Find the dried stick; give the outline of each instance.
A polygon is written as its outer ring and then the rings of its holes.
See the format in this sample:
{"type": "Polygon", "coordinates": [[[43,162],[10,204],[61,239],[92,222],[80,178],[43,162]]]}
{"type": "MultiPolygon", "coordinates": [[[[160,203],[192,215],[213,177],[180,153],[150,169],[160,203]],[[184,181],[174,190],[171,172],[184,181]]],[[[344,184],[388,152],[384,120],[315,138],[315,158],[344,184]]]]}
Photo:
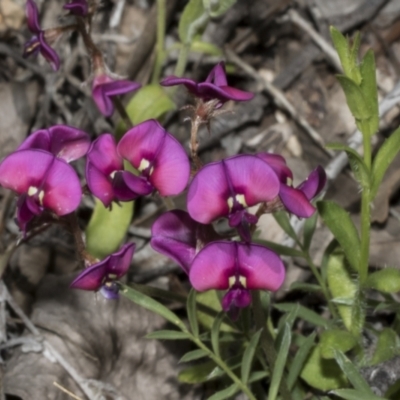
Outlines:
{"type": "Polygon", "coordinates": [[[277,106],[289,114],[293,119],[309,136],[322,150],[330,156],[334,154],[332,151],[325,149],[325,144],[319,133],[308,123],[304,117],[297,112],[295,108],[287,99],[284,93],[279,89],[262,77],[255,69],[245,62],[231,50],[227,49],[226,54],[228,59],[242,69],[246,73],[254,79],[262,84],[265,91],[270,95],[277,106]]]}

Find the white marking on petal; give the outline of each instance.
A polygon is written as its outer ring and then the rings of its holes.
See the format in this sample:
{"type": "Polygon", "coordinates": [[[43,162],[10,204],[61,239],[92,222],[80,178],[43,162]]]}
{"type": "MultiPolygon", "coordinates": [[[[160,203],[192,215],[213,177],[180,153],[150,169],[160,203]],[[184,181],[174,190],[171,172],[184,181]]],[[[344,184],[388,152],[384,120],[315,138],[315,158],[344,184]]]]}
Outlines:
{"type": "Polygon", "coordinates": [[[138,170],[142,172],[147,168],[149,167],[150,163],[147,159],[142,159],[138,168],[138,170]]]}
{"type": "Polygon", "coordinates": [[[234,202],[234,199],[231,197],[230,196],[227,200],[228,208],[229,206],[229,211],[233,211],[232,210],[234,202]]]}
{"type": "Polygon", "coordinates": [[[239,276],[239,281],[244,288],[247,288],[247,281],[246,277],[243,276],[239,276]]]}
{"type": "Polygon", "coordinates": [[[32,196],[36,194],[38,192],[38,188],[31,186],[30,188],[29,186],[28,193],[27,191],[28,196],[32,196]]]}
{"type": "Polygon", "coordinates": [[[230,276],[229,279],[229,288],[230,288],[234,285],[236,281],[236,277],[234,276],[230,276]]]}
{"type": "Polygon", "coordinates": [[[245,196],[242,194],[237,194],[235,197],[237,202],[243,206],[244,208],[248,208],[248,206],[246,202],[245,196]]]}
{"type": "Polygon", "coordinates": [[[111,172],[109,176],[110,176],[111,179],[113,179],[117,171],[112,171],[114,172],[111,172]]]}

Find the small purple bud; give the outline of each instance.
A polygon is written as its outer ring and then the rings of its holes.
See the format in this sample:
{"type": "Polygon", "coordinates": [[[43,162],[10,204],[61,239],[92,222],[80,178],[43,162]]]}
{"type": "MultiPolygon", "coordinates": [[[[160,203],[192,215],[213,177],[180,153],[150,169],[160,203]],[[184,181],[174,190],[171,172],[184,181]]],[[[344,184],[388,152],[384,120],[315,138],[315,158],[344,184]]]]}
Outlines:
{"type": "Polygon", "coordinates": [[[114,106],[112,101],[112,97],[125,94],[137,90],[142,86],[140,84],[132,81],[124,80],[115,80],[106,74],[103,73],[96,76],[93,81],[92,90],[92,97],[101,113],[107,117],[109,117],[113,114],[114,110],[114,106]]]}
{"type": "Polygon", "coordinates": [[[103,260],[90,266],[81,272],[73,281],[70,286],[72,288],[90,291],[100,291],[106,299],[115,299],[119,297],[119,286],[116,281],[128,272],[135,249],[135,243],[129,243],[124,245],[116,252],[110,255],[103,260]]]}
{"type": "Polygon", "coordinates": [[[254,97],[254,93],[247,92],[228,86],[226,76],[224,63],[222,62],[216,65],[211,71],[204,82],[199,83],[187,78],[181,78],[174,76],[167,77],[159,83],[163,86],[173,86],[182,84],[195,96],[205,101],[215,100],[213,99],[219,100],[219,102],[216,106],[217,109],[224,103],[229,100],[240,101],[246,101],[250,100],[254,97]]]}
{"type": "Polygon", "coordinates": [[[63,8],[67,10],[72,14],[76,15],[77,16],[86,16],[88,12],[88,5],[87,0],[74,0],[64,5],[63,8]]]}

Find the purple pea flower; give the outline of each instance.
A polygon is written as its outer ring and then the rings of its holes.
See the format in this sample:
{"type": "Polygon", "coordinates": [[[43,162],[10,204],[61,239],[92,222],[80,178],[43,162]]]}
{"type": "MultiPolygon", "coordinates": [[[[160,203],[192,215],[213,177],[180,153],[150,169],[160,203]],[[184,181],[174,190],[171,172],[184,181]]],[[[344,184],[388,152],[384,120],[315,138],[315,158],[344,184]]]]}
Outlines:
{"type": "Polygon", "coordinates": [[[64,161],[45,151],[28,149],[14,152],[5,158],[0,165],[0,185],[17,193],[19,197],[17,204],[17,218],[20,228],[25,232],[28,224],[35,216],[39,215],[46,210],[52,211],[56,215],[60,216],[68,214],[74,211],[79,205],[82,193],[79,179],[73,168],[64,161]]]}
{"type": "Polygon", "coordinates": [[[186,78],[181,78],[174,76],[170,76],[163,79],[160,83],[163,86],[173,86],[183,84],[188,89],[190,93],[206,102],[214,99],[219,100],[215,108],[220,108],[227,100],[242,101],[246,101],[250,100],[254,97],[254,93],[247,92],[228,86],[226,76],[224,63],[220,62],[212,69],[204,82],[198,83],[193,80],[186,78]]]}
{"type": "Polygon", "coordinates": [[[249,224],[255,224],[259,218],[245,211],[248,207],[272,200],[279,194],[280,183],[275,171],[266,163],[253,155],[240,155],[209,164],[202,168],[193,179],[188,191],[188,199],[187,206],[190,216],[195,220],[204,224],[208,224],[220,217],[228,216],[230,226],[237,228],[243,240],[250,241],[250,235],[249,224]]]}
{"type": "Polygon", "coordinates": [[[142,86],[140,84],[132,81],[124,80],[115,80],[105,73],[102,72],[95,77],[93,81],[92,88],[92,96],[97,106],[100,111],[104,116],[109,117],[114,113],[114,107],[112,97],[125,94],[137,90],[142,86]]]}
{"type": "Polygon", "coordinates": [[[86,132],[70,126],[64,125],[56,125],[46,129],[41,129],[34,132],[19,146],[17,150],[34,149],[40,149],[49,152],[62,159],[68,163],[77,159],[85,155],[89,149],[90,143],[90,137],[86,132]]]}
{"type": "Polygon", "coordinates": [[[294,189],[289,183],[293,179],[293,175],[291,171],[287,166],[284,158],[279,155],[268,153],[260,153],[256,155],[263,160],[274,169],[280,180],[281,184],[278,198],[266,205],[268,210],[274,211],[283,208],[295,215],[302,218],[309,218],[314,214],[315,208],[310,201],[321,192],[326,183],[326,174],[323,168],[320,166],[313,170],[307,179],[294,189]]]}
{"type": "Polygon", "coordinates": [[[150,243],[152,248],[158,252],[167,256],[176,262],[188,274],[192,262],[196,254],[203,248],[206,243],[219,237],[211,225],[205,225],[193,220],[188,213],[182,210],[173,210],[163,214],[153,223],[151,231],[152,235],[150,243]]]}
{"type": "Polygon", "coordinates": [[[88,5],[87,0],[74,0],[64,5],[63,8],[67,10],[72,14],[76,15],[77,16],[86,16],[88,12],[88,5]]]}
{"type": "Polygon", "coordinates": [[[126,133],[116,147],[113,137],[109,134],[103,135],[93,142],[87,154],[86,175],[88,186],[91,192],[102,201],[105,206],[109,206],[112,201],[130,201],[140,196],[149,194],[156,189],[163,196],[177,195],[186,187],[190,173],[190,164],[185,151],[178,141],[161,127],[156,120],[150,120],[137,125],[126,133]],[[123,159],[128,160],[140,173],[136,175],[123,169],[123,159]]]}
{"type": "Polygon", "coordinates": [[[116,252],[110,255],[103,260],[90,266],[81,272],[73,281],[70,286],[72,288],[90,291],[100,291],[103,296],[108,299],[117,299],[119,296],[119,286],[116,281],[126,274],[129,269],[130,263],[135,250],[135,243],[129,243],[124,245],[116,252]]]}
{"type": "Polygon", "coordinates": [[[54,71],[58,71],[60,64],[60,60],[56,52],[49,44],[53,43],[59,37],[62,32],[62,30],[56,28],[47,30],[42,30],[39,23],[39,12],[36,3],[32,0],[27,0],[26,7],[27,24],[29,29],[34,35],[24,46],[24,51],[23,56],[27,57],[31,55],[36,55],[40,52],[45,59],[49,62],[54,71]]]}
{"type": "Polygon", "coordinates": [[[195,289],[200,292],[212,289],[221,290],[228,290],[222,300],[222,307],[233,319],[237,319],[240,309],[248,306],[251,302],[251,290],[264,290],[275,291],[279,289],[285,279],[285,268],[278,255],[264,246],[237,242],[217,241],[206,245],[197,255],[192,262],[189,273],[190,282],[195,289]]]}

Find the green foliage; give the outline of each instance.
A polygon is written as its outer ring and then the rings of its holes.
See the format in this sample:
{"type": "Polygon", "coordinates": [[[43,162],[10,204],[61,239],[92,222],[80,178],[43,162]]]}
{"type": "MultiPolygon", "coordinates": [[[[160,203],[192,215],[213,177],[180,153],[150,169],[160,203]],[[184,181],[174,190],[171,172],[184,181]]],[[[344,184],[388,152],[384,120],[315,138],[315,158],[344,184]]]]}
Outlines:
{"type": "Polygon", "coordinates": [[[223,55],[223,51],[218,47],[211,43],[200,40],[194,40],[191,45],[190,51],[197,52],[204,54],[205,55],[217,56],[221,56],[223,55]]]}
{"type": "Polygon", "coordinates": [[[180,41],[185,44],[187,43],[191,43],[195,34],[197,33],[194,27],[196,24],[202,17],[205,13],[205,9],[203,4],[203,0],[190,0],[187,4],[184,10],[180,19],[178,29],[180,41]]]}
{"type": "Polygon", "coordinates": [[[372,174],[371,197],[371,201],[375,198],[384,175],[387,169],[390,165],[400,150],[400,128],[399,128],[393,132],[389,138],[385,140],[385,141],[379,150],[374,160],[372,167],[372,174]]]}
{"type": "Polygon", "coordinates": [[[275,400],[277,397],[287,359],[290,345],[291,343],[291,328],[289,324],[285,324],[283,335],[279,350],[272,374],[271,379],[268,396],[268,400],[275,400]]]}
{"type": "Polygon", "coordinates": [[[315,341],[316,334],[315,332],[308,336],[303,343],[299,348],[296,354],[290,367],[289,372],[287,378],[287,384],[290,391],[293,387],[294,386],[299,375],[302,370],[306,360],[313,346],[315,341]]]}
{"type": "Polygon", "coordinates": [[[347,379],[337,364],[335,360],[325,359],[321,356],[321,347],[318,345],[313,348],[310,354],[301,373],[301,378],[305,380],[309,385],[319,390],[326,391],[347,386],[347,379]]]}
{"type": "Polygon", "coordinates": [[[179,361],[179,363],[188,362],[200,359],[208,356],[208,354],[205,350],[201,349],[197,349],[187,353],[183,356],[181,358],[179,361]]]}
{"type": "Polygon", "coordinates": [[[184,383],[193,384],[205,382],[209,379],[213,371],[217,367],[213,361],[209,361],[204,363],[191,366],[187,368],[180,371],[178,375],[178,380],[184,383]]]}
{"type": "Polygon", "coordinates": [[[205,9],[207,10],[211,17],[216,18],[222,15],[232,6],[236,3],[236,0],[203,0],[203,4],[205,9]]]}
{"type": "Polygon", "coordinates": [[[241,378],[243,383],[247,384],[249,377],[254,356],[260,337],[262,330],[260,330],[254,334],[250,340],[250,341],[244,352],[241,364],[241,378]]]}
{"type": "Polygon", "coordinates": [[[325,319],[315,312],[303,306],[297,304],[289,303],[280,303],[273,306],[280,311],[286,312],[290,312],[294,309],[298,308],[297,312],[297,316],[316,326],[320,326],[325,328],[329,328],[329,321],[325,319]]]}
{"type": "Polygon", "coordinates": [[[311,217],[306,219],[304,226],[303,237],[303,247],[304,251],[308,251],[310,247],[312,239],[313,236],[315,231],[318,218],[318,214],[316,211],[311,217]]]}
{"type": "Polygon", "coordinates": [[[331,359],[335,358],[335,352],[337,351],[346,352],[352,349],[357,343],[356,339],[350,332],[342,330],[336,329],[333,329],[322,332],[320,340],[321,354],[322,358],[331,359]]]}
{"type": "Polygon", "coordinates": [[[367,52],[360,64],[358,64],[357,55],[360,42],[360,37],[358,33],[352,45],[348,41],[336,28],[331,27],[331,36],[335,47],[337,51],[344,71],[344,75],[339,75],[337,78],[342,87],[346,97],[347,103],[356,121],[357,126],[364,135],[370,136],[377,132],[379,124],[378,94],[376,80],[376,71],[374,55],[372,51],[367,52]]]}
{"type": "Polygon", "coordinates": [[[96,258],[102,259],[114,252],[119,248],[123,241],[130,225],[133,214],[133,208],[134,202],[123,202],[121,205],[113,204],[111,209],[105,208],[101,201],[95,198],[95,207],[85,232],[87,251],[96,258]]]}
{"type": "MultiPolygon", "coordinates": [[[[329,288],[333,298],[346,299],[350,300],[352,305],[357,293],[357,286],[350,273],[345,263],[345,260],[343,255],[339,253],[333,253],[329,258],[327,266],[327,280],[329,288]]],[[[352,306],[345,304],[337,305],[338,311],[346,328],[351,331],[355,321],[353,321],[352,306]]]]}
{"type": "Polygon", "coordinates": [[[317,204],[318,210],[325,224],[326,224],[337,240],[342,248],[350,264],[354,270],[358,270],[360,257],[360,242],[357,230],[348,213],[341,207],[337,204],[331,201],[319,201],[317,204]]]}
{"type": "Polygon", "coordinates": [[[350,389],[339,389],[337,390],[333,390],[331,393],[345,400],[385,400],[384,398],[376,396],[377,395],[371,394],[365,394],[365,393],[358,390],[350,389]]]}
{"type": "Polygon", "coordinates": [[[386,361],[400,354],[400,340],[396,332],[392,329],[388,328],[384,328],[379,334],[377,343],[375,351],[371,361],[369,365],[375,365],[386,361]]]}
{"type": "Polygon", "coordinates": [[[377,290],[383,293],[396,293],[400,291],[400,269],[388,267],[376,272],[370,274],[366,282],[366,286],[377,290]]]}
{"type": "Polygon", "coordinates": [[[290,220],[287,213],[284,211],[279,211],[272,214],[274,218],[287,235],[293,239],[297,242],[298,240],[297,235],[292,226],[291,225],[290,220]]]}
{"type": "Polygon", "coordinates": [[[304,258],[304,254],[302,251],[295,249],[294,248],[282,245],[272,242],[261,239],[254,239],[252,240],[254,243],[258,243],[267,247],[274,251],[280,255],[287,256],[296,257],[300,257],[304,258]]]}
{"type": "Polygon", "coordinates": [[[189,294],[187,301],[187,313],[188,315],[189,323],[192,333],[195,337],[198,337],[199,333],[199,329],[196,312],[196,291],[192,288],[189,294]]]}
{"type": "Polygon", "coordinates": [[[227,399],[231,397],[236,394],[239,390],[238,386],[235,384],[233,384],[228,387],[227,388],[217,392],[207,399],[210,400],[222,400],[227,399]]]}
{"type": "Polygon", "coordinates": [[[362,188],[370,188],[370,174],[366,165],[364,161],[360,155],[353,149],[345,145],[337,143],[332,144],[328,144],[326,147],[334,150],[338,150],[345,151],[349,159],[349,162],[355,177],[360,184],[361,184],[362,188]]]}
{"type": "Polygon", "coordinates": [[[152,332],[146,335],[147,340],[148,339],[167,340],[181,340],[190,339],[190,335],[188,333],[179,331],[169,330],[160,330],[158,331],[152,332]]]}
{"type": "Polygon", "coordinates": [[[368,384],[365,380],[361,375],[357,368],[341,351],[335,350],[335,358],[338,364],[348,379],[355,389],[366,395],[373,394],[368,384]]]}

